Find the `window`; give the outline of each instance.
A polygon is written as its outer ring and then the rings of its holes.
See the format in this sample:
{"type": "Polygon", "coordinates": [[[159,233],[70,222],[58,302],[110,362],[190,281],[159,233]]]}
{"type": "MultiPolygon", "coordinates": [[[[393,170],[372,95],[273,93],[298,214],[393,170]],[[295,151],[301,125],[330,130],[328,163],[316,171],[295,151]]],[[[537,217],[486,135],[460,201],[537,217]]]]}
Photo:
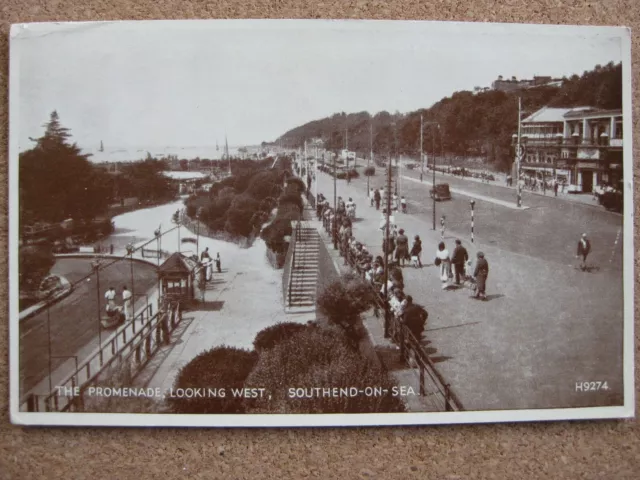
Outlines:
{"type": "Polygon", "coordinates": [[[616,128],[615,137],[617,139],[623,139],[623,124],[622,119],[620,119],[615,121],[616,128]]]}

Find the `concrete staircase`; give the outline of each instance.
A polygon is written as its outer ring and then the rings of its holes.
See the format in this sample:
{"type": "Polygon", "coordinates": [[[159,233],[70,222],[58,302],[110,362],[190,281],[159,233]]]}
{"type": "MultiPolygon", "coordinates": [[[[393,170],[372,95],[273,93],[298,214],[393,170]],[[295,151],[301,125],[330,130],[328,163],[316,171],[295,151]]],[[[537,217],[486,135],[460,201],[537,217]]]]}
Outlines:
{"type": "Polygon", "coordinates": [[[317,293],[319,248],[320,237],[316,229],[311,227],[304,222],[300,222],[299,229],[294,224],[293,235],[297,236],[291,264],[289,287],[285,303],[285,309],[287,313],[298,313],[314,311],[317,293]]]}

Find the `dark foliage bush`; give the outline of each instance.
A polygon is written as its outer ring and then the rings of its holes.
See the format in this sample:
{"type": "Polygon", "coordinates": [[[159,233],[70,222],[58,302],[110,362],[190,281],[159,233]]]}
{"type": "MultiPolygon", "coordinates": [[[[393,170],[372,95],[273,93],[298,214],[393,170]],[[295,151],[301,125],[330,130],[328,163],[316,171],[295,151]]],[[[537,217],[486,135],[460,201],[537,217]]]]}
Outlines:
{"type": "Polygon", "coordinates": [[[310,327],[306,326],[308,325],[291,322],[281,322],[261,330],[256,336],[253,343],[254,349],[259,353],[264,350],[270,349],[285,340],[291,337],[295,334],[310,327]]]}
{"type": "Polygon", "coordinates": [[[303,202],[300,194],[292,193],[286,193],[279,197],[278,202],[279,207],[288,204],[295,205],[300,212],[303,208],[303,202]]]}
{"type": "Polygon", "coordinates": [[[360,340],[360,332],[358,328],[360,314],[370,308],[373,303],[373,296],[371,286],[356,274],[346,274],[327,285],[320,294],[317,299],[317,304],[321,312],[327,316],[329,322],[343,328],[348,338],[354,341],[360,340]]]}
{"type": "Polygon", "coordinates": [[[306,186],[303,180],[297,177],[291,177],[287,179],[287,187],[295,188],[296,189],[298,194],[303,194],[306,190],[306,186]]]}
{"type": "Polygon", "coordinates": [[[353,178],[357,178],[359,177],[359,173],[358,172],[354,167],[353,169],[351,169],[347,172],[348,176],[348,177],[353,178]]]}
{"type": "Polygon", "coordinates": [[[292,229],[290,220],[283,218],[277,218],[261,231],[261,237],[265,242],[269,249],[277,253],[285,252],[288,245],[288,243],[284,241],[284,237],[292,234],[292,229]]]}
{"type": "Polygon", "coordinates": [[[624,200],[622,192],[605,192],[599,197],[600,204],[608,210],[619,212],[623,211],[624,200]]]}
{"type": "Polygon", "coordinates": [[[245,381],[256,364],[257,353],[232,347],[222,346],[204,352],[198,355],[180,370],[174,384],[173,389],[175,393],[180,389],[224,389],[225,393],[224,397],[214,397],[206,395],[202,397],[183,398],[169,397],[167,400],[172,413],[203,414],[228,413],[244,413],[244,407],[242,398],[235,398],[231,393],[232,388],[240,389],[244,387],[245,381]]]}
{"type": "Polygon", "coordinates": [[[371,166],[364,168],[364,175],[367,176],[374,176],[375,174],[375,167],[371,166]]]}
{"type": "Polygon", "coordinates": [[[19,255],[19,285],[21,291],[29,291],[36,292],[42,280],[49,272],[55,262],[54,256],[49,248],[37,246],[28,246],[20,248],[19,255]]]}
{"type": "Polygon", "coordinates": [[[248,413],[360,413],[401,412],[405,409],[399,398],[390,395],[372,396],[359,395],[351,396],[317,396],[313,398],[289,398],[290,387],[315,388],[353,388],[363,391],[366,387],[377,386],[390,392],[394,384],[380,367],[363,356],[346,341],[342,331],[334,327],[324,328],[317,327],[303,329],[278,343],[271,349],[263,350],[255,367],[245,382],[246,387],[262,387],[269,391],[271,398],[265,398],[245,403],[248,413]]]}

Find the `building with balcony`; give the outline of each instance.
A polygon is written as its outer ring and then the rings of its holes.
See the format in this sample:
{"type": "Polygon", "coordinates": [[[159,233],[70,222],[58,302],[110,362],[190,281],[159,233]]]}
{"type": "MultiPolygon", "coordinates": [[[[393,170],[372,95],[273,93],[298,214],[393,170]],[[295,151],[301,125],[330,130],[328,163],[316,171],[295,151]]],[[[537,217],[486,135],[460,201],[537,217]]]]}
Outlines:
{"type": "MultiPolygon", "coordinates": [[[[521,143],[524,147],[524,154],[521,165],[521,172],[542,179],[557,178],[560,183],[566,183],[574,186],[575,191],[590,192],[596,187],[608,185],[618,188],[622,179],[622,167],[623,123],[621,110],[603,110],[590,107],[562,108],[544,107],[521,121],[521,143]]],[[[513,144],[517,143],[517,134],[513,134],[513,144]]]]}

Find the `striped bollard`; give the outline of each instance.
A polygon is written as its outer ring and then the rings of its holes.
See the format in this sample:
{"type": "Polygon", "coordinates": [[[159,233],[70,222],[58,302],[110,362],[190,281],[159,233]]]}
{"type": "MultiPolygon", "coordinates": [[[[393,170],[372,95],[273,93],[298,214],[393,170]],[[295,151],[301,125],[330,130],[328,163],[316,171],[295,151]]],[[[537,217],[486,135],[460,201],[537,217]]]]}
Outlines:
{"type": "Polygon", "coordinates": [[[474,211],[475,201],[473,200],[470,201],[471,211],[471,242],[474,243],[474,211]]]}

